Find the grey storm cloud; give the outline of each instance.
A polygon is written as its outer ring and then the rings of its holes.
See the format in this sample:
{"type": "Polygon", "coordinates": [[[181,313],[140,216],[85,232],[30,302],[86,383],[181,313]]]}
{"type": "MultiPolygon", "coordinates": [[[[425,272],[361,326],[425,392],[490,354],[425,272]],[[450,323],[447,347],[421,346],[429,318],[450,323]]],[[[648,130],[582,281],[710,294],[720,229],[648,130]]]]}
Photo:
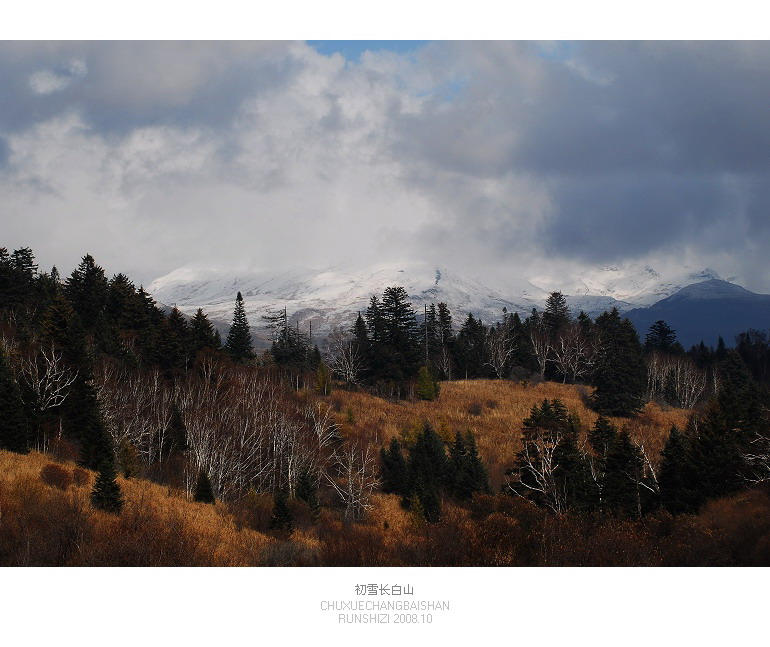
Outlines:
{"type": "Polygon", "coordinates": [[[598,42],[594,43],[434,42],[406,55],[389,52],[365,53],[357,62],[320,54],[305,43],[0,42],[0,188],[5,246],[29,244],[44,261],[72,265],[85,251],[113,260],[117,271],[136,271],[145,281],[194,260],[218,266],[328,264],[348,259],[388,261],[408,257],[456,263],[479,272],[510,272],[536,263],[581,266],[626,260],[687,258],[689,263],[729,265],[723,273],[754,277],[746,285],[766,290],[770,277],[758,269],[769,244],[770,128],[764,115],[770,90],[770,44],[745,42],[598,42]]]}

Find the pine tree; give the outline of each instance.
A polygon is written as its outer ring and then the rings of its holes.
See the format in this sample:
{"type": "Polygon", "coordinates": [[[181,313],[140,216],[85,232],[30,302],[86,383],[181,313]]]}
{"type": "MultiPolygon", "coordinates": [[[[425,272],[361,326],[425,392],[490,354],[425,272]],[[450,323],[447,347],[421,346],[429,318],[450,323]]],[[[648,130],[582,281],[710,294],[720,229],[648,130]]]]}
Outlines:
{"type": "Polygon", "coordinates": [[[649,352],[655,350],[665,353],[670,353],[674,349],[682,349],[676,339],[676,333],[664,320],[659,320],[650,326],[645,338],[644,351],[649,352]]]}
{"type": "Polygon", "coordinates": [[[119,484],[117,482],[114,456],[110,456],[104,460],[100,466],[94,486],[91,495],[91,502],[94,507],[111,513],[118,514],[120,513],[124,504],[119,484]]]}
{"type": "Polygon", "coordinates": [[[552,292],[547,299],[545,309],[542,315],[544,327],[551,338],[555,338],[558,333],[571,321],[571,314],[564,296],[561,292],[552,292]]]}
{"type": "Polygon", "coordinates": [[[409,476],[409,491],[411,495],[417,496],[423,508],[426,520],[432,523],[439,521],[441,513],[441,491],[447,484],[447,458],[444,443],[427,421],[409,452],[408,470],[409,476]]]}
{"type": "Polygon", "coordinates": [[[671,429],[665,446],[661,454],[661,462],[659,480],[661,503],[672,514],[694,512],[693,497],[690,481],[690,468],[688,462],[688,440],[674,424],[671,429]]]}
{"type": "Polygon", "coordinates": [[[626,430],[619,432],[608,451],[605,463],[606,471],[603,482],[602,495],[604,505],[607,510],[624,517],[639,518],[642,512],[642,506],[640,484],[643,478],[643,459],[638,448],[631,440],[626,430]]]}
{"type": "Polygon", "coordinates": [[[475,492],[491,494],[491,489],[486,469],[480,459],[473,434],[469,431],[464,436],[457,431],[454,442],[450,448],[447,471],[448,475],[449,490],[454,497],[459,500],[469,500],[475,492]]]}
{"type": "Polygon", "coordinates": [[[577,428],[573,425],[561,438],[553,454],[553,459],[556,465],[554,472],[554,478],[555,486],[563,499],[566,509],[575,513],[585,513],[595,510],[599,504],[599,489],[592,475],[590,464],[586,455],[578,448],[577,428]]]}
{"type": "Polygon", "coordinates": [[[486,329],[482,322],[469,313],[456,338],[454,346],[455,350],[455,356],[461,377],[468,379],[482,377],[486,374],[484,367],[486,360],[486,329]]]}
{"type": "Polygon", "coordinates": [[[381,448],[381,473],[382,491],[386,493],[395,493],[407,498],[409,486],[409,479],[408,466],[402,452],[401,445],[397,439],[393,438],[388,449],[381,448]]]}
{"type": "Polygon", "coordinates": [[[617,430],[613,424],[601,414],[597,419],[594,426],[588,433],[588,438],[592,448],[602,461],[606,460],[607,454],[610,447],[615,440],[617,435],[617,430]]]}
{"type": "Polygon", "coordinates": [[[430,401],[434,400],[438,397],[439,387],[438,383],[433,379],[427,366],[421,366],[418,373],[417,394],[418,398],[422,400],[426,400],[430,401]]]}
{"type": "Polygon", "coordinates": [[[727,428],[734,430],[739,436],[739,441],[745,445],[753,439],[755,432],[759,430],[763,422],[761,393],[757,385],[737,351],[730,349],[725,352],[725,357],[719,366],[720,386],[717,396],[718,405],[724,418],[727,428]]]}
{"type": "Polygon", "coordinates": [[[613,308],[611,312],[605,312],[597,318],[595,326],[599,340],[599,350],[593,377],[593,381],[596,388],[592,398],[593,407],[602,414],[613,416],[630,416],[640,411],[645,402],[647,384],[646,373],[641,344],[632,323],[627,319],[621,319],[617,308],[613,308]]]}
{"type": "Polygon", "coordinates": [[[332,376],[329,368],[322,360],[318,365],[315,378],[315,390],[319,395],[326,396],[330,394],[332,389],[332,376]]]}
{"type": "Polygon", "coordinates": [[[317,488],[315,483],[309,470],[303,470],[297,482],[295,493],[297,498],[307,503],[314,518],[318,519],[321,509],[317,494],[317,488]]]}
{"type": "Polygon", "coordinates": [[[288,504],[288,495],[285,489],[280,489],[274,493],[274,503],[270,525],[270,529],[273,530],[290,534],[294,530],[293,519],[288,504]]]}
{"type": "Polygon", "coordinates": [[[717,401],[712,401],[707,408],[697,425],[697,430],[691,428],[688,446],[689,487],[693,492],[692,503],[695,508],[710,498],[717,498],[731,493],[739,489],[742,483],[742,474],[746,468],[740,449],[739,434],[735,429],[730,427],[727,417],[717,401]]]}
{"type": "Polygon", "coordinates": [[[251,336],[247,319],[245,312],[243,298],[240,292],[237,293],[236,302],[232,323],[225,344],[225,349],[233,360],[237,362],[244,363],[253,357],[252,342],[251,336]]]}
{"type": "Polygon", "coordinates": [[[187,431],[181,411],[175,402],[172,407],[172,413],[168,436],[170,447],[166,448],[169,451],[177,450],[182,451],[189,449],[187,431]]]}
{"type": "Polygon", "coordinates": [[[65,293],[87,330],[93,330],[99,316],[106,308],[109,288],[109,284],[104,271],[95,261],[91,255],[86,254],[78,266],[66,282],[65,287],[65,293]]]}
{"type": "Polygon", "coordinates": [[[218,350],[221,344],[217,342],[215,330],[205,313],[199,308],[191,320],[190,331],[191,349],[193,356],[202,349],[207,348],[214,350],[218,350]]]}
{"type": "Polygon", "coordinates": [[[0,449],[26,454],[29,450],[29,426],[25,413],[19,387],[14,378],[11,368],[1,347],[0,348],[0,449]]]}
{"type": "Polygon", "coordinates": [[[215,504],[215,497],[212,485],[208,475],[205,470],[201,469],[199,473],[195,488],[193,497],[194,501],[209,504],[215,504]]]}

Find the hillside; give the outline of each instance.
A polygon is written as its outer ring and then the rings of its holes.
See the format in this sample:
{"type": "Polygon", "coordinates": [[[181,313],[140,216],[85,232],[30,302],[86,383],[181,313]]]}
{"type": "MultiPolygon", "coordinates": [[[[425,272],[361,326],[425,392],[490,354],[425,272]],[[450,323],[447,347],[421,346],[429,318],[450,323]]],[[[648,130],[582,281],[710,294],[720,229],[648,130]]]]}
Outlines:
{"type": "MultiPolygon", "coordinates": [[[[716,553],[722,561],[734,559],[719,541],[726,541],[723,515],[754,514],[758,506],[770,506],[770,500],[757,493],[744,493],[733,502],[718,501],[709,505],[698,522],[680,518],[661,540],[657,517],[641,523],[608,521],[592,529],[566,516],[554,527],[555,518],[519,499],[504,495],[477,497],[471,506],[459,506],[447,501],[441,523],[426,525],[401,507],[397,495],[374,494],[371,508],[361,523],[344,524],[332,492],[324,492],[322,517],[314,522],[305,503],[291,500],[295,529],[290,537],[269,531],[272,500],[269,495],[251,495],[239,501],[209,505],[189,501],[185,492],[140,479],[118,479],[126,502],[120,517],[92,509],[89,499],[94,474],[35,451],[25,456],[0,451],[0,565],[187,565],[191,566],[284,565],[500,565],[628,564],[697,563],[702,556],[681,551],[681,541],[696,542],[707,557],[716,553]],[[53,483],[40,472],[52,463],[64,470],[64,482],[53,483]]],[[[544,398],[561,398],[587,427],[596,416],[585,408],[579,388],[550,383],[529,387],[513,382],[479,381],[444,383],[438,402],[388,402],[363,393],[336,391],[328,398],[347,439],[366,434],[383,444],[392,436],[406,437],[428,419],[445,435],[470,429],[478,438],[480,451],[498,491],[503,480],[502,472],[519,446],[519,428],[530,407],[544,398]]],[[[628,422],[629,431],[656,457],[670,423],[683,424],[688,412],[649,405],[639,417],[628,422]]],[[[762,523],[751,532],[766,532],[762,523]]]]}

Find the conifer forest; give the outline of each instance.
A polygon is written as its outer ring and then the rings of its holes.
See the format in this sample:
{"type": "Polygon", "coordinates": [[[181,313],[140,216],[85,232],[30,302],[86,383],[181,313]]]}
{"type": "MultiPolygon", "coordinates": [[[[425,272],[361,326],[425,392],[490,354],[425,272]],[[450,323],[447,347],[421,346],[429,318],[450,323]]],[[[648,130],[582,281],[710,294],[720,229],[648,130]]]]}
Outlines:
{"type": "Polygon", "coordinates": [[[0,564],[4,566],[666,566],[770,565],[770,339],[766,330],[748,329],[735,338],[684,348],[666,320],[640,331],[614,308],[595,317],[571,311],[562,292],[552,292],[544,307],[525,316],[501,310],[497,321],[482,321],[469,312],[451,312],[446,303],[428,303],[416,310],[403,286],[389,286],[343,326],[322,337],[291,323],[287,310],[264,312],[259,322],[249,321],[242,292],[233,293],[231,325],[217,327],[202,309],[190,314],[158,303],[143,287],[86,254],[71,274],[39,268],[32,249],[0,250],[0,564]],[[251,335],[256,323],[270,330],[270,347],[259,349],[251,335]]]}

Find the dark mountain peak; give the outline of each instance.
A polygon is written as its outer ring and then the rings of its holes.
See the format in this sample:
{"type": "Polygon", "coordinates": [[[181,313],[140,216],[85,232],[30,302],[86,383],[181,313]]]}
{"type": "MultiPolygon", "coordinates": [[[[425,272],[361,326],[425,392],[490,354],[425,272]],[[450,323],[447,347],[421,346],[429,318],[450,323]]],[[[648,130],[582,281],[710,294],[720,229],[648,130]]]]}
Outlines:
{"type": "Polygon", "coordinates": [[[687,347],[702,341],[713,346],[721,335],[729,345],[737,335],[751,328],[770,329],[770,295],[756,294],[734,283],[713,278],[686,286],[674,294],[646,308],[633,309],[626,314],[642,337],[654,322],[661,319],[667,322],[676,332],[680,342],[687,347]]]}
{"type": "Polygon", "coordinates": [[[655,305],[671,302],[690,300],[738,299],[752,299],[756,297],[761,298],[767,295],[760,295],[752,292],[737,284],[719,279],[710,279],[686,286],[666,299],[659,302],[655,305]]]}

